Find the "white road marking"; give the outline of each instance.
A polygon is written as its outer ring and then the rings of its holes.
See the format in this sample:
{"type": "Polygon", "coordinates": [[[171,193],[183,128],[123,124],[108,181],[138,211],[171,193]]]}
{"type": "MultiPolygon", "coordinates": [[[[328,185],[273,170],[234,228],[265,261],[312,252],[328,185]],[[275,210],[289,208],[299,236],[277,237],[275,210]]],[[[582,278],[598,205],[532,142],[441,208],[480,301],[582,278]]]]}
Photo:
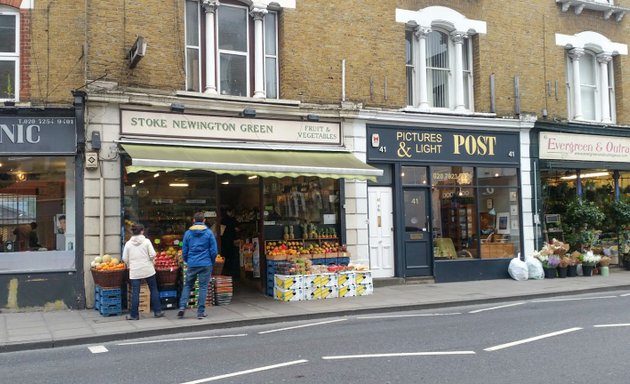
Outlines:
{"type": "Polygon", "coordinates": [[[580,330],[584,328],[576,327],[572,328],[542,335],[526,339],[516,341],[487,348],[483,350],[489,352],[507,348],[543,339],[580,330]]]}
{"type": "Polygon", "coordinates": [[[346,319],[335,319],[337,320],[326,321],[315,323],[299,325],[300,326],[295,326],[283,328],[272,330],[257,332],[260,334],[265,334],[295,329],[314,326],[332,323],[344,321],[348,320],[346,319]]]}
{"type": "Polygon", "coordinates": [[[99,353],[103,353],[108,352],[108,350],[105,346],[99,345],[101,346],[94,346],[88,347],[91,353],[95,354],[99,353]]]}
{"type": "Polygon", "coordinates": [[[590,300],[592,300],[614,298],[618,297],[613,295],[614,296],[606,296],[592,297],[570,298],[548,299],[540,299],[532,300],[531,302],[535,303],[552,302],[573,301],[590,300]]]}
{"type": "Polygon", "coordinates": [[[382,319],[397,318],[420,317],[444,316],[461,315],[461,313],[457,312],[455,313],[446,313],[442,314],[438,313],[426,314],[411,314],[389,315],[381,315],[361,316],[357,316],[356,319],[382,319]]]}
{"type": "Polygon", "coordinates": [[[294,361],[272,365],[242,371],[221,375],[182,383],[180,384],[197,384],[209,382],[237,376],[249,374],[268,370],[285,367],[293,365],[302,364],[308,362],[308,360],[298,360],[294,361]]]}
{"type": "Polygon", "coordinates": [[[472,314],[487,311],[499,309],[525,304],[525,302],[518,302],[520,303],[516,303],[499,306],[494,307],[475,310],[469,312],[467,313],[472,314]]]}
{"type": "Polygon", "coordinates": [[[614,327],[630,327],[630,323],[622,323],[618,324],[609,324],[595,325],[593,326],[597,328],[614,327]]]}
{"type": "Polygon", "coordinates": [[[365,358],[393,357],[423,356],[434,356],[457,355],[473,355],[476,353],[473,351],[451,351],[449,352],[421,352],[399,353],[368,354],[358,355],[350,355],[328,356],[322,356],[322,359],[327,360],[352,359],[365,358]]]}
{"type": "Polygon", "coordinates": [[[247,334],[236,334],[232,335],[208,336],[181,338],[163,339],[157,340],[141,341],[135,342],[131,342],[119,343],[115,345],[121,346],[134,345],[145,344],[160,343],[169,342],[184,341],[203,340],[208,339],[221,338],[240,337],[247,336],[247,334]]]}
{"type": "Polygon", "coordinates": [[[625,293],[627,294],[621,294],[620,297],[623,297],[630,296],[630,293],[625,293]]]}

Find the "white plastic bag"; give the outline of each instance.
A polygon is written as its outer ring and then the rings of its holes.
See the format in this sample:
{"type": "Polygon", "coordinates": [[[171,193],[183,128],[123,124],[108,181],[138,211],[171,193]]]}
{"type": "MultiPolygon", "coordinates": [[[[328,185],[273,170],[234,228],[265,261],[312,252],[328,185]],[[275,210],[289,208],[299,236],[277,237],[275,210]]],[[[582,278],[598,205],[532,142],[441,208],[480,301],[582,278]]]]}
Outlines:
{"type": "Polygon", "coordinates": [[[526,280],[528,279],[528,268],[526,262],[522,261],[518,257],[511,260],[508,268],[508,272],[511,277],[517,281],[526,280]]]}
{"type": "Polygon", "coordinates": [[[525,256],[525,262],[527,266],[528,270],[528,275],[529,279],[534,279],[536,280],[544,278],[544,272],[543,267],[541,261],[536,258],[532,256],[525,256]]]}

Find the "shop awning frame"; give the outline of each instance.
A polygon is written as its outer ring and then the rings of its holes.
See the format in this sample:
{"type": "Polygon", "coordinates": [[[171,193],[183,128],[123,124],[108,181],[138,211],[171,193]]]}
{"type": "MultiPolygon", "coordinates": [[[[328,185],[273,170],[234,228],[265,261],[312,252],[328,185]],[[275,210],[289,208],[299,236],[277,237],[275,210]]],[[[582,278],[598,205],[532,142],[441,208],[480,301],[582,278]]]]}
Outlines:
{"type": "Polygon", "coordinates": [[[132,159],[132,165],[125,167],[128,173],[143,171],[157,172],[162,171],[167,172],[179,170],[206,170],[221,174],[246,175],[255,175],[263,177],[297,177],[301,176],[340,179],[373,180],[382,175],[382,170],[369,166],[348,152],[293,151],[285,150],[236,149],[224,148],[191,147],[121,143],[122,147],[132,159]]]}

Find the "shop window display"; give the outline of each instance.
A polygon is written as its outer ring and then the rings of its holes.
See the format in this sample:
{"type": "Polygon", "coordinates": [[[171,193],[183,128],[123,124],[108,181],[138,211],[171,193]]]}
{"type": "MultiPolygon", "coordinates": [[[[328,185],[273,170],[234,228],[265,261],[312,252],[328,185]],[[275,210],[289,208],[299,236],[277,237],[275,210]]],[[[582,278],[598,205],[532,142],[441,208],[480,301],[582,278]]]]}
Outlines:
{"type": "Polygon", "coordinates": [[[446,166],[431,168],[433,195],[432,207],[435,254],[436,259],[497,258],[514,257],[519,250],[520,238],[520,212],[519,208],[517,170],[512,168],[483,168],[446,166]]]}
{"type": "Polygon", "coordinates": [[[75,181],[74,172],[74,159],[69,157],[0,157],[0,273],[23,272],[70,271],[75,270],[75,256],[74,251],[75,237],[74,210],[75,181]]]}

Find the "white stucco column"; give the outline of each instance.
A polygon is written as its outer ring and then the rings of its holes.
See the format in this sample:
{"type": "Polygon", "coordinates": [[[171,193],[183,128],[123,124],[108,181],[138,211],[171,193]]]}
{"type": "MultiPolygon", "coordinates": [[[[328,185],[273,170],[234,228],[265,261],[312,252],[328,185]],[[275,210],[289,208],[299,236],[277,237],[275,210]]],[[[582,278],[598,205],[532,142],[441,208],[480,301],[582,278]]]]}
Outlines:
{"type": "Polygon", "coordinates": [[[266,98],[266,93],[264,87],[264,74],[263,69],[264,69],[263,24],[263,17],[268,13],[267,9],[257,6],[253,6],[250,11],[250,15],[254,18],[255,45],[254,49],[256,53],[254,57],[255,61],[254,67],[255,71],[254,86],[254,98],[266,98]]]}
{"type": "Polygon", "coordinates": [[[209,94],[217,94],[216,77],[216,58],[215,35],[215,26],[216,10],[219,4],[218,0],[203,0],[202,5],[203,9],[205,12],[205,21],[206,25],[205,32],[205,79],[206,77],[204,93],[209,94]]]}
{"type": "Polygon", "coordinates": [[[602,120],[601,118],[602,123],[611,123],[610,104],[611,100],[610,99],[608,76],[608,64],[612,59],[612,55],[608,53],[603,53],[596,56],[600,68],[601,90],[600,94],[601,106],[602,114],[601,112],[602,120]]]}
{"type": "Polygon", "coordinates": [[[460,32],[456,32],[451,33],[451,37],[454,43],[455,49],[455,71],[454,75],[455,91],[455,111],[466,111],[464,100],[463,77],[463,44],[467,34],[460,32]]]}
{"type": "Polygon", "coordinates": [[[578,48],[574,48],[569,51],[569,56],[571,60],[572,66],[573,75],[573,79],[572,83],[573,87],[572,91],[573,95],[573,119],[578,120],[583,119],[582,110],[581,94],[580,67],[579,63],[580,59],[584,54],[584,49],[578,48]]]}
{"type": "Polygon", "coordinates": [[[416,63],[415,67],[416,71],[417,77],[414,87],[416,98],[415,96],[414,104],[421,109],[425,110],[429,109],[427,90],[427,70],[426,61],[427,57],[426,50],[426,35],[431,32],[430,28],[420,26],[414,31],[414,35],[418,42],[414,59],[416,63]]]}

